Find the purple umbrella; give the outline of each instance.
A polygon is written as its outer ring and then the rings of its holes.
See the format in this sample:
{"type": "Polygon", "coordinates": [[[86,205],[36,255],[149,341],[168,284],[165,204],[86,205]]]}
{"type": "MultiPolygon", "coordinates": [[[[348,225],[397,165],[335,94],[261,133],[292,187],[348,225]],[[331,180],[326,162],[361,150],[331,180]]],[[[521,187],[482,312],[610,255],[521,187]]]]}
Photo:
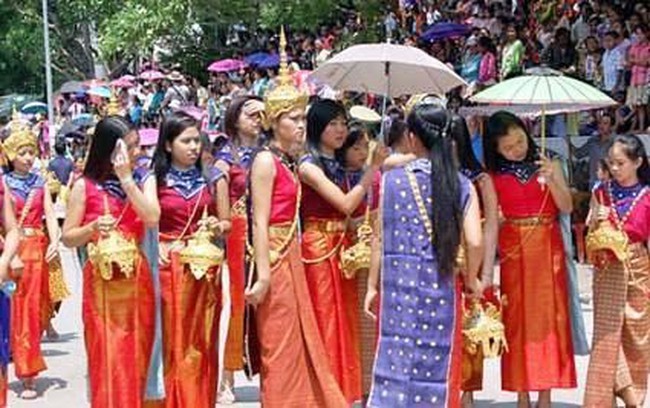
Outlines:
{"type": "Polygon", "coordinates": [[[240,60],[234,59],[225,59],[214,62],[208,67],[208,71],[220,73],[230,72],[233,71],[237,71],[246,67],[247,65],[246,63],[240,60]]]}
{"type": "Polygon", "coordinates": [[[270,55],[259,63],[258,66],[260,68],[274,68],[279,66],[280,62],[280,56],[277,54],[274,54],[270,55]]]}
{"type": "Polygon", "coordinates": [[[264,52],[256,52],[245,57],[244,60],[246,63],[252,66],[257,66],[267,58],[271,56],[271,54],[264,52]]]}
{"type": "Polygon", "coordinates": [[[437,41],[449,38],[458,37],[464,36],[470,33],[472,28],[470,26],[462,24],[446,22],[442,22],[434,25],[421,35],[421,39],[428,41],[437,41]]]}

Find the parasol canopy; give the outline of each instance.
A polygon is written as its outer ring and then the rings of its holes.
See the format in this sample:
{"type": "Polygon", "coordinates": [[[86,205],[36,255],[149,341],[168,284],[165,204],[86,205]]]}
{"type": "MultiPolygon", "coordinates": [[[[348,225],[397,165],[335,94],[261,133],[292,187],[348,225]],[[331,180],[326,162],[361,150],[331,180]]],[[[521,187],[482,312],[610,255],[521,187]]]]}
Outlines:
{"type": "Polygon", "coordinates": [[[547,68],[536,68],[525,71],[528,75],[515,77],[494,85],[476,94],[469,99],[473,102],[490,104],[513,105],[535,105],[546,110],[560,111],[566,108],[565,112],[575,112],[578,106],[579,110],[592,109],[597,109],[618,104],[613,99],[598,89],[589,84],[565,75],[557,71],[547,68]]]}
{"type": "Polygon", "coordinates": [[[426,41],[430,41],[430,42],[443,40],[448,38],[461,37],[467,35],[472,31],[472,27],[468,25],[449,22],[441,22],[434,25],[422,34],[420,38],[426,41]]]}
{"type": "Polygon", "coordinates": [[[160,80],[165,78],[165,76],[162,72],[154,70],[148,70],[140,73],[139,76],[142,79],[150,81],[160,80]]]}
{"type": "Polygon", "coordinates": [[[466,82],[445,64],[417,48],[408,46],[382,43],[383,44],[363,44],[350,47],[328,60],[312,73],[312,77],[337,90],[352,91],[384,95],[391,97],[422,93],[432,93],[443,94],[459,86],[467,86],[466,82]]]}
{"type": "Polygon", "coordinates": [[[243,61],[236,59],[222,59],[224,60],[215,61],[208,67],[208,71],[213,72],[220,73],[236,71],[247,67],[247,64],[243,61]]]}

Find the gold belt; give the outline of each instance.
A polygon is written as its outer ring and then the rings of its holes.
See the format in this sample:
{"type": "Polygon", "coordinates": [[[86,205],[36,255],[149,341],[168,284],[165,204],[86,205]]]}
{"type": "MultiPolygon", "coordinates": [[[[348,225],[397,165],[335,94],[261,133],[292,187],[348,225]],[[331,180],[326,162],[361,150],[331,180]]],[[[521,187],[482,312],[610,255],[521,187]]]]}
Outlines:
{"type": "Polygon", "coordinates": [[[292,227],[293,222],[288,222],[288,223],[273,225],[269,225],[269,235],[272,236],[276,236],[285,237],[289,234],[291,233],[292,227]]]}
{"type": "Polygon", "coordinates": [[[531,216],[533,217],[510,218],[506,218],[505,222],[515,225],[520,226],[525,226],[546,225],[551,224],[555,222],[556,218],[552,216],[531,216]]]}
{"type": "Polygon", "coordinates": [[[312,219],[311,219],[305,220],[305,231],[314,230],[324,232],[342,232],[346,230],[346,222],[343,220],[312,219]]]}
{"type": "Polygon", "coordinates": [[[22,228],[21,229],[22,235],[26,237],[30,237],[42,235],[44,234],[44,232],[42,228],[24,227],[22,228]]]}
{"type": "Polygon", "coordinates": [[[245,216],[246,214],[246,203],[245,196],[241,196],[232,206],[231,209],[231,214],[234,216],[245,216]]]}

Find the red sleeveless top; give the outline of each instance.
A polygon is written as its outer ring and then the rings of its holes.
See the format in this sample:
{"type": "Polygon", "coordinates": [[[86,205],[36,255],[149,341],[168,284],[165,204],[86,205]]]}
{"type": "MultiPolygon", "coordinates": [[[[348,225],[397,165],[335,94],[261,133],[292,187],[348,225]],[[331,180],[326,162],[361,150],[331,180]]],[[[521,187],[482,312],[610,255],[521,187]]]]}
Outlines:
{"type": "Polygon", "coordinates": [[[554,217],[558,215],[559,211],[550,193],[548,187],[542,188],[536,177],[532,177],[528,181],[523,182],[513,175],[508,173],[491,174],[493,180],[498,198],[498,202],[505,218],[523,218],[539,216],[540,215],[554,217]],[[542,209],[542,203],[544,203],[544,207],[542,209]]]}
{"type": "Polygon", "coordinates": [[[179,238],[184,231],[189,221],[189,226],[183,238],[189,237],[198,227],[198,222],[201,218],[205,207],[207,207],[209,215],[216,215],[215,207],[213,197],[208,187],[204,186],[201,190],[192,196],[187,198],[183,197],[176,189],[165,186],[158,189],[158,194],[161,212],[165,216],[161,216],[159,224],[159,232],[175,239],[179,238]]]}
{"type": "Polygon", "coordinates": [[[95,182],[85,177],[84,176],[86,203],[83,224],[86,224],[95,220],[100,216],[104,215],[105,211],[105,197],[108,204],[109,211],[114,218],[119,221],[117,227],[124,235],[140,238],[144,232],[144,225],[133,208],[128,199],[123,199],[105,190],[95,182]]]}
{"type": "Polygon", "coordinates": [[[39,176],[34,174],[30,174],[25,178],[14,177],[11,172],[10,174],[5,175],[5,182],[11,194],[11,199],[14,205],[16,221],[20,223],[21,219],[23,220],[21,227],[30,228],[40,228],[43,226],[44,208],[44,180],[39,176]],[[29,199],[31,202],[24,215],[23,212],[29,199]]]}
{"type": "Polygon", "coordinates": [[[299,182],[294,175],[294,173],[287,168],[277,156],[273,155],[274,162],[276,171],[276,175],[274,180],[271,201],[270,224],[281,224],[294,221],[296,216],[299,182]]]}

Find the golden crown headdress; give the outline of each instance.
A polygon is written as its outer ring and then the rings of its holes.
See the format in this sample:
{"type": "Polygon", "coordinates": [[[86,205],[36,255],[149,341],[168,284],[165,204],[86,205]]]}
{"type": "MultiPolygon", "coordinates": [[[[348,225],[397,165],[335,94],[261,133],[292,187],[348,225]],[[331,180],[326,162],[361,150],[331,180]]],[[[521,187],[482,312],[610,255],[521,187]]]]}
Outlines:
{"type": "Polygon", "coordinates": [[[106,114],[108,116],[116,116],[121,114],[122,107],[118,99],[117,98],[116,93],[114,89],[111,89],[111,95],[109,101],[107,105],[106,114]]]}
{"type": "Polygon", "coordinates": [[[22,121],[18,112],[14,106],[11,122],[9,124],[10,134],[4,141],[2,144],[5,154],[10,162],[15,159],[20,149],[27,146],[31,147],[37,150],[38,146],[37,139],[31,130],[30,126],[26,124],[22,121]]]}
{"type": "Polygon", "coordinates": [[[276,79],[277,85],[266,93],[264,100],[267,119],[272,120],[276,119],[282,114],[297,108],[306,109],[309,98],[308,94],[299,90],[294,84],[287,62],[288,60],[285,47],[286,49],[287,42],[283,26],[280,33],[280,42],[279,46],[280,60],[280,65],[278,77],[276,79]]]}

